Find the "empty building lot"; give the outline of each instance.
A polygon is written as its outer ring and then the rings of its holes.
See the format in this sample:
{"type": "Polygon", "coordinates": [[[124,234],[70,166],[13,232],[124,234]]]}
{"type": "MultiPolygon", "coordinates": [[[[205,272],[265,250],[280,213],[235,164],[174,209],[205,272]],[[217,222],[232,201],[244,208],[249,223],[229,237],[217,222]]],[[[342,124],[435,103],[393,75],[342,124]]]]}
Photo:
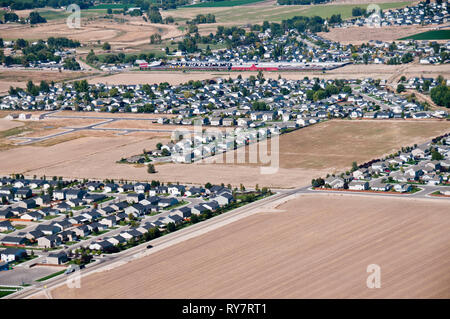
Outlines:
{"type": "Polygon", "coordinates": [[[81,289],[72,289],[62,286],[52,291],[53,298],[450,298],[448,270],[450,266],[448,203],[428,200],[393,199],[330,195],[308,195],[298,197],[283,204],[274,212],[256,214],[199,237],[194,238],[111,270],[83,277],[81,289]],[[381,289],[368,289],[366,285],[367,274],[366,269],[371,263],[381,266],[381,289]]]}

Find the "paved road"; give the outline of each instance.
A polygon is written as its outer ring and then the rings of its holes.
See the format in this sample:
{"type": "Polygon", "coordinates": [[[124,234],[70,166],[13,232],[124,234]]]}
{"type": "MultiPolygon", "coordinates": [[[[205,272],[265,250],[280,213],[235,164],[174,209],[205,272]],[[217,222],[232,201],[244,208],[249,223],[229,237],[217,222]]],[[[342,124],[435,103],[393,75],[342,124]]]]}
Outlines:
{"type": "MultiPolygon", "coordinates": [[[[41,137],[11,137],[11,139],[18,140],[25,140],[22,142],[16,143],[16,145],[26,145],[34,143],[43,141],[64,135],[81,131],[93,130],[102,131],[114,131],[121,135],[137,132],[168,133],[173,133],[174,129],[147,129],[129,128],[131,129],[123,128],[111,128],[99,127],[99,126],[122,120],[135,120],[154,121],[158,118],[131,118],[125,117],[121,118],[115,117],[106,117],[84,116],[73,116],[53,115],[57,111],[46,113],[51,115],[44,116],[50,118],[65,118],[90,119],[94,119],[105,120],[99,123],[93,124],[80,127],[61,127],[65,131],[41,137]]],[[[184,128],[183,130],[189,132],[194,133],[195,131],[184,128]]]]}

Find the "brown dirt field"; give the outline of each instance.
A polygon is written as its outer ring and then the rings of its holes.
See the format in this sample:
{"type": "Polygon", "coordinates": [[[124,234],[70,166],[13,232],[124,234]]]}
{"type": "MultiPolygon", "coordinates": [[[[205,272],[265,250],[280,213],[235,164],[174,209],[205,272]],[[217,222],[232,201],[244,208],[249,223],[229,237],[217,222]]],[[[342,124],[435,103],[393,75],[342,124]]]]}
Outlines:
{"type": "Polygon", "coordinates": [[[0,119],[0,131],[5,131],[14,128],[18,127],[23,126],[23,123],[21,122],[8,120],[1,118],[0,119]]]}
{"type": "Polygon", "coordinates": [[[333,170],[338,171],[349,168],[353,161],[362,162],[393,152],[404,146],[424,141],[450,130],[450,123],[441,121],[330,121],[281,136],[281,150],[280,167],[275,174],[261,174],[260,168],[253,164],[225,164],[211,163],[212,159],[192,164],[179,164],[169,163],[156,165],[157,174],[148,175],[145,167],[115,163],[123,157],[139,154],[144,148],[151,149],[159,142],[168,142],[171,138],[169,133],[137,133],[121,135],[117,132],[93,131],[85,131],[69,134],[28,146],[20,146],[0,153],[0,162],[6,163],[0,167],[0,174],[9,174],[13,172],[19,172],[29,175],[53,175],[76,178],[92,178],[103,179],[107,178],[135,180],[149,180],[156,179],[166,182],[178,182],[196,184],[204,184],[215,180],[219,177],[222,182],[236,186],[241,183],[253,187],[257,182],[261,187],[284,188],[304,186],[313,178],[325,175],[333,170]],[[33,159],[25,154],[34,154],[33,159]],[[334,140],[328,137],[335,136],[334,140]]]}
{"type": "Polygon", "coordinates": [[[17,87],[25,88],[27,80],[32,80],[35,84],[39,84],[43,80],[50,81],[52,80],[56,82],[63,81],[67,81],[84,77],[90,75],[98,74],[99,73],[94,73],[75,71],[61,71],[63,72],[44,70],[46,71],[34,70],[16,70],[1,68],[0,71],[0,93],[5,93],[9,91],[10,86],[17,87]]]}
{"type": "MultiPolygon", "coordinates": [[[[99,128],[107,128],[130,129],[147,129],[170,130],[183,130],[194,131],[194,125],[165,125],[156,123],[152,123],[152,121],[144,120],[121,120],[102,125],[96,127],[99,128]]],[[[202,127],[206,129],[206,126],[202,127]]],[[[220,129],[225,129],[224,127],[220,129]]]]}
{"type": "Polygon", "coordinates": [[[324,195],[309,195],[299,197],[279,206],[280,212],[258,213],[205,234],[182,242],[115,268],[83,277],[80,289],[69,289],[64,285],[50,291],[53,298],[264,298],[450,298],[450,243],[448,203],[442,201],[324,195]],[[369,274],[365,271],[370,263],[381,266],[381,289],[368,289],[365,283],[369,274]]]}
{"type": "MultiPolygon", "coordinates": [[[[450,65],[429,65],[411,64],[406,67],[401,65],[374,65],[352,64],[340,68],[324,72],[318,71],[290,72],[264,72],[265,78],[278,79],[279,75],[286,79],[298,80],[307,77],[315,77],[327,79],[363,79],[369,77],[376,79],[382,79],[391,80],[395,75],[395,80],[404,74],[407,78],[424,76],[436,78],[439,74],[446,78],[450,78],[450,65]]],[[[149,84],[167,82],[173,85],[185,83],[191,80],[202,80],[218,78],[235,78],[239,75],[246,79],[252,75],[256,76],[257,72],[194,72],[168,71],[164,72],[158,71],[140,72],[125,72],[109,76],[93,77],[87,81],[92,84],[101,83],[112,85],[127,84],[149,84]]]]}
{"type": "Polygon", "coordinates": [[[398,41],[398,39],[415,34],[432,30],[434,26],[428,26],[424,27],[420,26],[390,26],[388,27],[377,28],[361,27],[337,28],[330,29],[330,32],[320,32],[319,35],[327,39],[339,42],[343,44],[350,44],[359,45],[363,43],[368,43],[369,40],[392,41],[398,41]]]}
{"type": "MultiPolygon", "coordinates": [[[[133,113],[119,113],[97,112],[87,112],[65,111],[61,111],[53,114],[55,116],[66,116],[89,117],[96,117],[119,118],[129,118],[156,119],[161,117],[172,118],[178,116],[175,114],[155,114],[133,113]]],[[[87,119],[79,119],[84,123],[87,119]]],[[[54,118],[49,118],[48,120],[53,119],[54,118]]]]}
{"type": "MultiPolygon", "coordinates": [[[[20,126],[20,130],[13,136],[30,137],[42,137],[64,131],[63,127],[76,127],[85,126],[91,124],[102,122],[103,121],[92,119],[45,119],[47,120],[35,121],[7,121],[16,124],[15,128],[20,126]]],[[[10,139],[13,135],[4,137],[0,135],[0,142],[6,144],[13,145],[20,140],[10,139]]],[[[32,114],[37,114],[43,112],[32,112],[32,114]]],[[[1,119],[2,122],[8,120],[1,119]]],[[[15,113],[21,113],[19,112],[12,112],[15,113]]]]}
{"type": "MultiPolygon", "coordinates": [[[[422,143],[445,132],[450,132],[450,123],[446,121],[402,121],[362,120],[357,121],[339,120],[325,122],[298,130],[281,136],[279,144],[280,168],[291,168],[340,170],[350,168],[352,162],[362,163],[380,156],[391,154],[404,146],[422,143]]],[[[272,149],[268,140],[268,150],[272,149]]]]}
{"type": "Polygon", "coordinates": [[[29,146],[23,146],[4,152],[0,152],[0,157],[3,164],[0,169],[4,175],[9,171],[16,171],[20,170],[26,172],[32,170],[38,171],[51,167],[61,165],[66,172],[69,167],[73,174],[77,175],[77,169],[82,169],[83,165],[90,170],[85,176],[95,176],[98,169],[102,173],[102,168],[107,161],[119,171],[124,165],[114,165],[115,161],[120,160],[121,157],[129,156],[136,153],[141,152],[143,148],[148,148],[155,147],[157,140],[152,138],[158,134],[152,134],[148,133],[140,138],[124,136],[117,137],[115,132],[104,132],[90,131],[73,133],[60,137],[63,141],[55,145],[51,145],[57,138],[53,139],[29,146]],[[32,159],[28,154],[33,154],[32,159]],[[45,145],[50,145],[52,146],[41,147],[45,145]],[[92,162],[93,166],[89,166],[92,162]]]}

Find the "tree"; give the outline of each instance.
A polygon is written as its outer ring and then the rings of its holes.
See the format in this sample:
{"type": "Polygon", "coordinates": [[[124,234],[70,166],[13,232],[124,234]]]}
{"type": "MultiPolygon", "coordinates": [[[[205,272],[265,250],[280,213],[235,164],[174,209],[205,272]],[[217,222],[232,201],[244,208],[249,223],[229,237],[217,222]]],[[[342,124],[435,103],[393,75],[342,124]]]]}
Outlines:
{"type": "Polygon", "coordinates": [[[112,9],[110,8],[107,9],[107,14],[112,14],[112,9]]]}
{"type": "Polygon", "coordinates": [[[152,5],[149,10],[148,13],[148,17],[151,23],[162,23],[163,21],[162,17],[159,11],[159,8],[154,5],[152,5]]]}
{"type": "Polygon", "coordinates": [[[192,214],[190,218],[191,223],[195,224],[195,223],[199,222],[199,219],[197,215],[196,214],[192,214]]]}
{"type": "Polygon", "coordinates": [[[156,172],[155,168],[153,164],[149,164],[148,167],[147,172],[150,174],[156,173],[156,172]]]}
{"type": "Polygon", "coordinates": [[[111,47],[109,43],[108,42],[104,42],[106,43],[103,43],[102,48],[103,50],[108,51],[112,48],[111,47]]]}
{"type": "Polygon", "coordinates": [[[212,184],[208,182],[205,184],[205,188],[207,189],[211,189],[212,188],[212,184]]]}
{"type": "Polygon", "coordinates": [[[31,12],[29,15],[28,19],[30,24],[45,23],[48,21],[40,15],[38,12],[31,12]]]}
{"type": "Polygon", "coordinates": [[[156,144],[156,146],[157,150],[161,150],[162,146],[163,146],[162,143],[160,143],[160,142],[156,144]]]}
{"type": "Polygon", "coordinates": [[[355,160],[352,164],[352,171],[356,171],[358,168],[357,162],[355,160]]]}
{"type": "Polygon", "coordinates": [[[442,85],[437,85],[437,86],[430,90],[430,95],[433,102],[440,106],[444,106],[448,108],[450,108],[450,90],[448,86],[444,85],[440,84],[442,85]]]}
{"type": "Polygon", "coordinates": [[[313,187],[319,187],[324,185],[325,183],[325,181],[321,178],[317,178],[319,179],[312,179],[312,182],[311,183],[313,187]]]}
{"type": "Polygon", "coordinates": [[[98,58],[95,54],[93,50],[91,49],[86,58],[86,62],[91,64],[97,61],[98,61],[98,58]]]}
{"type": "Polygon", "coordinates": [[[439,160],[444,160],[444,156],[435,149],[433,149],[431,153],[432,156],[432,160],[436,160],[441,161],[439,160]]]}
{"type": "Polygon", "coordinates": [[[161,35],[157,33],[150,35],[150,43],[153,44],[160,44],[162,42],[161,35]]]}
{"type": "Polygon", "coordinates": [[[405,91],[405,86],[403,84],[399,84],[397,87],[397,93],[401,93],[405,91]]]}
{"type": "Polygon", "coordinates": [[[167,225],[167,228],[168,232],[172,232],[176,230],[176,226],[173,222],[169,222],[167,225]]]}
{"type": "Polygon", "coordinates": [[[366,10],[362,8],[358,7],[354,7],[352,10],[352,16],[361,16],[366,14],[366,10]]]}

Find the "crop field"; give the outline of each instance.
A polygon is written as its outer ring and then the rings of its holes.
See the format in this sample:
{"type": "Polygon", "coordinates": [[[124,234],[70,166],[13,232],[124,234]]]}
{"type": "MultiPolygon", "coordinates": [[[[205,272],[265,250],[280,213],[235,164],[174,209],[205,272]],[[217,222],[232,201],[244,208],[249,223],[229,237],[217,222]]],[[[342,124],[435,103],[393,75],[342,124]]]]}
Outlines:
{"type": "Polygon", "coordinates": [[[450,40],[450,29],[446,29],[448,30],[432,30],[405,37],[398,40],[410,40],[408,39],[415,40],[450,40]]]}
{"type": "MultiPolygon", "coordinates": [[[[280,22],[283,20],[302,15],[307,16],[312,16],[317,15],[326,18],[334,14],[341,14],[343,19],[350,18],[353,7],[366,7],[368,3],[352,4],[329,4],[309,6],[305,5],[291,5],[281,6],[273,4],[259,5],[259,2],[252,5],[246,6],[224,7],[217,7],[201,8],[192,6],[180,8],[163,12],[163,16],[172,16],[176,18],[190,19],[199,14],[211,13],[215,15],[217,23],[209,25],[199,25],[199,30],[206,28],[211,28],[211,25],[228,24],[238,24],[243,25],[249,23],[262,23],[263,21],[280,22]]],[[[387,1],[377,3],[381,9],[387,9],[403,7],[411,3],[407,1],[398,2],[388,2],[387,1]]]]}
{"type": "MultiPolygon", "coordinates": [[[[260,169],[261,164],[247,162],[242,164],[235,161],[221,161],[219,156],[190,164],[178,164],[172,163],[156,164],[156,174],[147,174],[145,166],[120,164],[116,162],[122,158],[141,153],[144,148],[148,150],[153,149],[158,142],[167,143],[171,138],[171,133],[166,130],[175,130],[177,126],[155,124],[144,120],[149,114],[116,114],[118,121],[98,126],[96,130],[80,130],[56,137],[41,140],[29,145],[17,146],[15,136],[40,138],[64,131],[69,127],[80,127],[105,121],[94,117],[111,116],[107,113],[92,113],[93,118],[51,119],[23,122],[23,126],[5,126],[0,143],[0,160],[3,164],[0,169],[0,175],[16,172],[32,175],[62,176],[76,178],[120,178],[145,181],[155,179],[166,182],[176,181],[195,184],[205,184],[220,171],[221,180],[226,184],[253,186],[257,183],[264,186],[284,188],[305,186],[314,178],[324,175],[334,170],[338,171],[349,168],[353,161],[363,162],[397,150],[402,146],[421,142],[429,138],[450,131],[450,123],[443,121],[349,121],[339,120],[323,123],[280,136],[279,170],[272,174],[261,174],[260,169]],[[127,120],[127,116],[142,117],[142,120],[127,120]],[[125,132],[134,129],[153,130],[137,132],[125,132]],[[25,155],[33,152],[33,159],[25,155]],[[67,171],[67,164],[72,168],[67,171]]],[[[77,116],[76,112],[63,112],[67,116],[72,115],[77,116]]],[[[91,113],[77,113],[81,116],[89,116],[91,113]]],[[[190,129],[184,125],[181,129],[190,129]]]]}
{"type": "Polygon", "coordinates": [[[192,5],[185,7],[227,7],[240,6],[248,4],[252,4],[260,2],[265,0],[229,0],[227,1],[212,1],[204,2],[192,5]]]}
{"type": "Polygon", "coordinates": [[[449,298],[450,242],[448,204],[440,201],[327,195],[308,195],[297,197],[279,206],[272,212],[261,211],[211,232],[185,241],[114,268],[83,277],[81,289],[70,289],[63,285],[51,291],[52,298],[449,298]],[[381,267],[381,289],[367,289],[366,282],[368,275],[366,267],[372,263],[381,267]]]}

